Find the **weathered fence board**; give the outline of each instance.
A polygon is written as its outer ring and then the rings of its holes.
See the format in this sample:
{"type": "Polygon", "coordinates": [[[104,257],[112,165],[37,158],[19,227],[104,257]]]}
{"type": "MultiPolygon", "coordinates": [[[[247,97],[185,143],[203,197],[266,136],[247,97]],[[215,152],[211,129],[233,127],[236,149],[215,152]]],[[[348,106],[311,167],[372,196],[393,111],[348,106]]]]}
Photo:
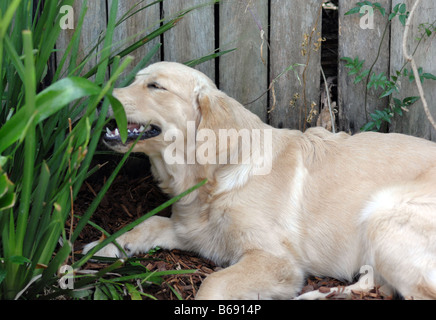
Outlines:
{"type": "MultiPolygon", "coordinates": [[[[215,49],[215,21],[214,8],[211,4],[203,7],[199,8],[183,17],[178,23],[176,27],[170,30],[164,34],[164,60],[169,61],[185,62],[205,56],[213,53],[215,49]]],[[[197,0],[173,1],[163,1],[164,16],[166,20],[174,16],[180,11],[207,3],[211,1],[197,0]]],[[[211,78],[215,80],[215,61],[209,61],[200,65],[196,68],[211,78]]]]}
{"type": "MultiPolygon", "coordinates": [[[[107,20],[106,1],[88,1],[88,8],[86,17],[84,20],[83,27],[80,39],[77,61],[82,61],[85,56],[98,42],[99,37],[105,32],[107,25],[107,20]]],[[[69,44],[76,29],[65,29],[67,30],[62,30],[63,36],[58,39],[57,46],[58,53],[57,56],[59,61],[69,44]]],[[[82,8],[82,1],[75,1],[73,7],[74,11],[75,23],[77,24],[82,8]]],[[[88,63],[83,70],[82,74],[84,74],[94,66],[99,58],[95,55],[88,63]]],[[[97,47],[101,50],[103,45],[101,44],[97,47]]]]}
{"type": "MultiPolygon", "coordinates": [[[[124,49],[138,40],[143,38],[160,26],[160,9],[159,2],[142,10],[130,17],[116,28],[114,32],[113,41],[115,46],[120,49],[124,49]]],[[[160,42],[160,37],[152,40],[144,46],[136,50],[130,54],[134,59],[129,67],[128,66],[121,76],[121,78],[131,70],[133,69],[152,48],[160,42]]],[[[126,6],[126,2],[121,0],[118,4],[118,9],[117,20],[121,19],[131,8],[131,6],[126,6]]],[[[150,63],[156,62],[161,60],[160,51],[152,59],[150,63]]],[[[146,3],[136,7],[134,11],[139,10],[147,5],[146,3]]],[[[108,0],[109,9],[112,3],[112,0],[108,0]]],[[[131,5],[135,4],[131,1],[131,5]]]]}
{"type": "Polygon", "coordinates": [[[246,105],[246,107],[259,116],[263,121],[267,121],[267,117],[268,95],[266,94],[268,87],[268,46],[267,42],[268,32],[268,2],[263,0],[248,1],[232,0],[226,0],[221,4],[220,11],[220,49],[223,50],[236,48],[237,50],[221,57],[219,67],[219,84],[221,89],[237,100],[246,105]]]}
{"type": "MultiPolygon", "coordinates": [[[[378,1],[386,10],[386,16],[384,17],[377,11],[374,12],[374,29],[362,29],[360,25],[361,17],[357,14],[349,15],[345,16],[345,13],[355,6],[357,1],[343,0],[339,0],[339,58],[344,57],[358,58],[365,61],[362,71],[365,69],[369,69],[377,58],[379,48],[388,20],[391,4],[391,0],[382,0],[378,1]]],[[[384,109],[387,105],[387,99],[379,99],[382,90],[379,88],[376,90],[370,89],[367,95],[367,106],[365,107],[366,78],[358,84],[353,83],[355,76],[348,76],[349,69],[344,67],[347,62],[341,61],[339,65],[338,76],[339,127],[343,131],[354,133],[359,132],[361,127],[370,120],[369,114],[376,109],[384,109]]],[[[389,73],[389,44],[390,32],[387,28],[377,62],[372,70],[378,75],[383,71],[387,76],[389,73]]]]}
{"type": "MultiPolygon", "coordinates": [[[[414,57],[418,66],[423,68],[424,73],[436,74],[436,48],[435,33],[430,39],[422,35],[423,29],[419,30],[419,24],[426,23],[434,23],[436,20],[436,7],[434,1],[428,0],[422,0],[413,18],[411,27],[407,41],[407,47],[410,55],[414,52],[418,44],[417,38],[425,38],[419,45],[414,57]]],[[[406,112],[403,116],[395,116],[390,130],[393,132],[400,132],[429,139],[436,141],[436,131],[428,120],[423,108],[422,102],[420,101],[409,108],[410,112],[406,112]]],[[[400,23],[398,19],[395,19],[392,26],[391,52],[391,74],[395,74],[397,70],[401,70],[405,62],[403,55],[402,45],[404,28],[400,23]]],[[[426,99],[433,117],[436,118],[436,98],[435,81],[431,80],[424,80],[423,86],[426,99]]],[[[415,82],[411,83],[405,78],[403,78],[400,85],[400,94],[395,96],[402,100],[407,97],[419,95],[415,82]]],[[[415,1],[407,0],[402,2],[406,3],[407,8],[411,9],[415,1]]],[[[393,7],[401,1],[393,0],[393,7]]],[[[410,62],[405,68],[411,72],[410,62]]]]}
{"type": "Polygon", "coordinates": [[[314,43],[320,38],[321,26],[321,3],[317,0],[302,1],[294,0],[285,1],[277,0],[272,0],[270,9],[271,21],[271,31],[270,40],[271,44],[270,59],[271,63],[270,68],[270,82],[274,81],[273,88],[270,93],[270,120],[272,125],[279,127],[297,128],[303,130],[307,128],[306,119],[311,108],[312,102],[319,104],[320,71],[320,50],[314,50],[314,43]],[[292,65],[298,63],[306,66],[294,67],[301,80],[301,84],[293,70],[285,71],[292,65]]]}
{"type": "MultiPolygon", "coordinates": [[[[330,34],[332,30],[322,30],[323,11],[319,0],[222,0],[217,5],[211,0],[166,0],[154,4],[119,25],[114,35],[114,53],[158,28],[160,21],[167,22],[183,10],[197,8],[179,20],[175,27],[131,54],[136,58],[128,70],[132,69],[156,43],[162,43],[162,49],[151,62],[163,60],[185,62],[213,53],[215,49],[225,50],[236,48],[237,50],[196,67],[218,83],[219,87],[273,126],[304,130],[316,123],[316,113],[320,112],[321,54],[324,34],[330,34]]],[[[336,0],[339,8],[338,52],[329,52],[329,59],[334,60],[334,53],[339,57],[357,57],[365,62],[362,70],[367,69],[378,59],[372,71],[378,75],[383,72],[387,77],[403,67],[402,39],[404,28],[397,19],[385,31],[390,11],[398,2],[406,2],[409,11],[415,1],[409,0],[377,0],[386,10],[385,18],[375,10],[373,29],[361,29],[359,14],[343,15],[357,5],[357,0],[336,0]]],[[[369,89],[365,108],[366,79],[357,84],[353,83],[355,76],[349,76],[344,61],[339,61],[337,77],[338,129],[356,134],[370,119],[370,113],[388,107],[390,99],[379,99],[382,89],[369,89]]],[[[113,0],[98,1],[90,0],[80,40],[78,62],[95,45],[106,29],[108,12],[113,0]]],[[[409,112],[400,117],[395,117],[387,129],[393,132],[402,132],[436,140],[436,131],[432,128],[423,111],[421,102],[411,106],[409,112]]],[[[436,18],[436,4],[431,0],[423,0],[415,15],[408,41],[409,50],[413,51],[417,43],[415,38],[420,36],[419,23],[434,23],[436,18]]],[[[416,54],[417,63],[428,73],[436,74],[436,33],[432,32],[432,37],[421,43],[416,54]]],[[[424,89],[434,116],[436,117],[436,80],[425,80],[424,89]]],[[[75,30],[63,30],[57,45],[57,63],[69,44],[75,30]]],[[[141,1],[119,0],[118,11],[119,18],[139,2],[138,8],[152,4],[153,0],[141,1]]],[[[400,93],[393,96],[400,99],[418,95],[416,85],[403,78],[400,93]]],[[[83,1],[76,0],[74,6],[75,24],[79,18],[83,1]]],[[[97,56],[93,56],[82,74],[96,64],[97,56]]],[[[329,76],[333,75],[334,67],[330,67],[329,76]]]]}

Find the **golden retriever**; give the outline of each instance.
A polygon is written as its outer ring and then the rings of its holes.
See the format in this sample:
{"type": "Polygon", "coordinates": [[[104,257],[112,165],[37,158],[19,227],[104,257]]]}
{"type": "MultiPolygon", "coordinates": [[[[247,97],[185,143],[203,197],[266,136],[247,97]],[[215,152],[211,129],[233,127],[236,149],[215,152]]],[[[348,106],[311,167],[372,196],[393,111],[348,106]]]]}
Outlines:
{"type": "MultiPolygon", "coordinates": [[[[152,217],[116,240],[130,256],[157,247],[192,251],[228,267],[207,277],[197,295],[196,299],[286,299],[298,296],[307,275],[327,276],[350,281],[361,272],[363,280],[345,289],[345,293],[368,290],[373,280],[379,285],[383,284],[409,299],[436,299],[436,144],[426,140],[399,134],[362,133],[351,136],[345,133],[333,134],[321,128],[312,128],[304,132],[270,127],[236,101],[217,89],[213,82],[202,73],[178,63],[159,62],[139,72],[130,87],[115,90],[114,94],[124,106],[129,123],[129,140],[125,145],[121,142],[118,130],[108,130],[104,139],[111,148],[125,153],[139,134],[144,134],[133,150],[147,154],[152,164],[152,171],[162,190],[174,197],[207,178],[208,183],[173,205],[171,218],[152,217]]],[[[96,254],[104,256],[122,256],[116,246],[111,243],[96,254]]],[[[323,298],[328,294],[315,291],[302,295],[298,298],[323,298]]],[[[95,246],[95,242],[85,246],[84,252],[95,246]]]]}

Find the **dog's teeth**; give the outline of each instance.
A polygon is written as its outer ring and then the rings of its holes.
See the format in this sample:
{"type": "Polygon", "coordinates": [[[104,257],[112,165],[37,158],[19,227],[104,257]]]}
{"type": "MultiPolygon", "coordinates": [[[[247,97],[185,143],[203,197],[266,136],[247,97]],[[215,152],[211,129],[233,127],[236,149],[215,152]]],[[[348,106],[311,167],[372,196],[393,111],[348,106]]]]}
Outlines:
{"type": "Polygon", "coordinates": [[[118,128],[116,129],[115,130],[115,136],[119,136],[119,132],[118,128]]]}
{"type": "Polygon", "coordinates": [[[138,134],[138,130],[136,128],[132,131],[136,134],[138,134]]]}
{"type": "Polygon", "coordinates": [[[140,128],[139,127],[139,132],[143,132],[145,129],[145,128],[142,124],[140,128]]]}
{"type": "Polygon", "coordinates": [[[110,138],[114,137],[114,135],[110,129],[106,127],[106,136],[110,138]]]}

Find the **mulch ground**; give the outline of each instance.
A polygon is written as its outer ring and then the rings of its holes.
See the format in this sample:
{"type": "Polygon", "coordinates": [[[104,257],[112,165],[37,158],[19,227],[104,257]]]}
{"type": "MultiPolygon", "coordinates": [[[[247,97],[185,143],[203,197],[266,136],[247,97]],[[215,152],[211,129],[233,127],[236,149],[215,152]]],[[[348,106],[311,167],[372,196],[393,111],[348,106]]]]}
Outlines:
{"type": "MultiPolygon", "coordinates": [[[[166,196],[162,194],[153,179],[149,170],[149,164],[146,158],[132,157],[125,166],[116,179],[93,215],[91,220],[110,233],[114,232],[134,221],[141,216],[168,200],[166,196]]],[[[177,250],[159,250],[153,254],[143,256],[148,258],[141,262],[150,271],[179,270],[198,270],[193,274],[163,276],[164,282],[160,285],[152,285],[142,289],[148,294],[160,300],[174,300],[179,298],[173,293],[173,289],[185,300],[193,300],[204,278],[221,269],[212,262],[189,252],[184,252],[177,250]]],[[[76,201],[74,205],[75,213],[79,215],[83,214],[97,195],[99,191],[107,180],[116,164],[116,159],[112,158],[96,160],[101,164],[106,163],[101,169],[84,183],[76,201]]],[[[302,293],[316,289],[327,290],[327,288],[348,285],[335,279],[328,278],[308,277],[302,293]]],[[[101,238],[101,232],[88,225],[83,230],[76,244],[76,253],[80,253],[83,245],[101,238]]],[[[377,289],[366,295],[354,294],[352,299],[379,300],[392,298],[380,295],[377,289]]],[[[89,262],[83,269],[99,270],[107,266],[103,263],[89,262]]],[[[170,216],[172,209],[168,208],[158,215],[170,216]]],[[[333,296],[332,299],[341,298],[333,296]]]]}

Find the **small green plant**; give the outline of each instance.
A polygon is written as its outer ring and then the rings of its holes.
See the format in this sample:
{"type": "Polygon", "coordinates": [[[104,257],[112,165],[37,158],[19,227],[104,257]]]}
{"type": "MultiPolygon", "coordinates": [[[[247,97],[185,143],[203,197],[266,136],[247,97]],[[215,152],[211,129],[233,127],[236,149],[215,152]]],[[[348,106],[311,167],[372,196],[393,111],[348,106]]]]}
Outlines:
{"type": "Polygon", "coordinates": [[[393,98],[395,104],[389,108],[386,108],[382,110],[375,110],[375,112],[370,114],[371,120],[362,127],[360,131],[380,131],[383,123],[391,123],[391,119],[396,115],[402,116],[404,111],[410,106],[420,99],[420,97],[412,96],[414,97],[408,97],[402,100],[395,98],[393,98]]]}
{"type": "MultiPolygon", "coordinates": [[[[389,16],[380,43],[376,57],[374,61],[369,68],[364,68],[366,62],[358,57],[353,58],[349,57],[343,57],[340,59],[346,62],[345,67],[349,70],[347,75],[355,77],[353,83],[356,84],[365,81],[365,95],[364,104],[366,119],[367,123],[361,128],[361,131],[379,131],[382,127],[382,123],[391,123],[391,119],[396,115],[402,116],[404,111],[420,99],[419,97],[407,97],[401,101],[392,96],[400,91],[398,84],[401,78],[407,78],[411,83],[415,78],[412,71],[407,69],[408,61],[405,62],[401,69],[396,71],[393,75],[388,76],[383,72],[377,75],[373,70],[375,65],[379,59],[383,41],[394,18],[398,17],[401,24],[405,26],[409,14],[405,3],[399,3],[393,8],[392,12],[389,16]],[[367,109],[367,105],[368,93],[371,88],[375,89],[379,88],[383,90],[379,98],[389,97],[389,107],[369,113],[367,109]]],[[[432,35],[436,31],[435,22],[431,23],[424,23],[420,25],[419,29],[421,33],[413,54],[415,54],[421,42],[432,35]]],[[[369,1],[357,2],[356,6],[349,11],[344,15],[358,14],[363,6],[369,6],[378,11],[385,17],[387,11],[378,3],[373,3],[369,1]]],[[[424,72],[423,68],[419,68],[420,80],[436,80],[436,78],[433,74],[424,72]]]]}
{"type": "Polygon", "coordinates": [[[349,15],[353,14],[360,13],[362,7],[365,6],[369,6],[376,10],[380,11],[380,13],[384,16],[385,16],[386,10],[382,7],[380,3],[376,2],[377,3],[372,3],[369,1],[364,1],[362,2],[357,2],[355,7],[346,12],[345,15],[349,15]]]}

